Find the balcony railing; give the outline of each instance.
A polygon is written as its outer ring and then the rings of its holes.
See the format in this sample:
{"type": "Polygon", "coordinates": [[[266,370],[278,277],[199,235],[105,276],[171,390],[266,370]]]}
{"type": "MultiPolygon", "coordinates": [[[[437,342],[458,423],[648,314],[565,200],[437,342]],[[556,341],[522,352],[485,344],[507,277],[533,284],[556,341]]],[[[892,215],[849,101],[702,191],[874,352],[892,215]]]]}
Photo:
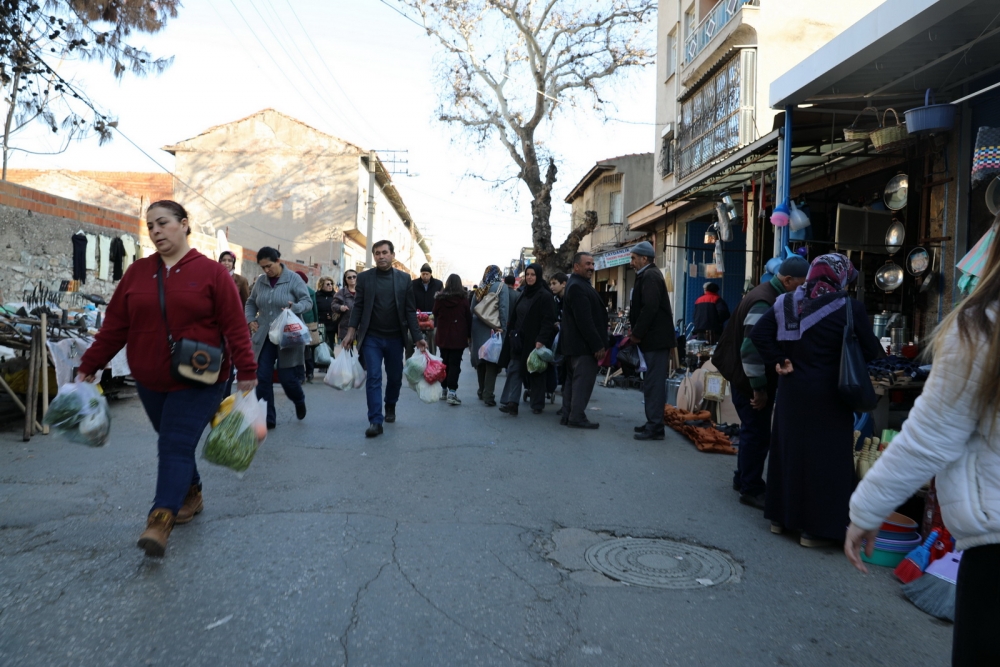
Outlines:
{"type": "Polygon", "coordinates": [[[685,42],[684,58],[686,63],[692,62],[730,20],[746,5],[759,6],[759,0],[720,0],[697,26],[692,34],[688,36],[685,42]]]}

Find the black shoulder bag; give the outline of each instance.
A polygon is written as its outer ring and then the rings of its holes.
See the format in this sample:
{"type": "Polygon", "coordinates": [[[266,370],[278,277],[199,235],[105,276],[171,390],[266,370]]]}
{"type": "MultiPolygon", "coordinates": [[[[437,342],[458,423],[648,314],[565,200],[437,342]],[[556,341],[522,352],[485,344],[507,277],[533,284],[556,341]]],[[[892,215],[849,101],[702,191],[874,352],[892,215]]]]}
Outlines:
{"type": "Polygon", "coordinates": [[[171,354],[171,375],[176,380],[194,385],[215,385],[219,379],[223,353],[221,348],[189,339],[173,340],[167,318],[163,272],[164,266],[161,260],[157,275],[161,311],[167,333],[167,339],[171,354]]]}
{"type": "Polygon", "coordinates": [[[878,399],[868,373],[867,365],[854,329],[852,300],[848,296],[845,300],[846,315],[840,364],[838,388],[841,398],[856,412],[871,412],[876,406],[878,399]]]}

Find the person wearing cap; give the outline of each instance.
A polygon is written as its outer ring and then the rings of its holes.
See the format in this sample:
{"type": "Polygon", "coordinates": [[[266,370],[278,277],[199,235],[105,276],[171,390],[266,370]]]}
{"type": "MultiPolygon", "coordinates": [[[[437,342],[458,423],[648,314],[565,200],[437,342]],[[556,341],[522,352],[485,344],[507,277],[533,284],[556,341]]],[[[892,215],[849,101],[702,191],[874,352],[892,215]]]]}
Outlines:
{"type": "Polygon", "coordinates": [[[631,248],[631,265],[636,274],[629,312],[630,333],[629,340],[642,352],[647,369],[643,377],[643,388],[646,423],[635,428],[634,438],[638,440],[663,440],[665,436],[664,429],[664,410],[666,402],[666,381],[670,360],[670,350],[677,346],[672,311],[663,275],[655,265],[655,250],[649,242],[644,241],[631,248]]]}
{"type": "Polygon", "coordinates": [[[729,307],[719,294],[720,289],[717,283],[707,282],[704,286],[704,294],[695,301],[693,320],[695,335],[710,343],[714,343],[718,341],[730,316],[729,307]]]}
{"type": "MultiPolygon", "coordinates": [[[[423,313],[429,314],[433,311],[435,296],[445,288],[442,281],[432,277],[432,267],[425,262],[420,269],[420,277],[411,281],[411,286],[414,296],[418,314],[423,313]]],[[[428,349],[432,354],[436,354],[435,337],[435,328],[423,330],[424,339],[427,343],[428,349]]],[[[407,356],[411,356],[413,347],[411,343],[407,347],[407,356]]]]}
{"type": "Polygon", "coordinates": [[[743,297],[724,331],[711,361],[731,385],[733,404],[740,418],[740,443],[733,486],[740,494],[740,502],[760,509],[764,508],[766,486],[762,476],[770,445],[772,414],[778,378],[776,371],[766,366],[750,337],[754,326],[762,316],[770,310],[781,294],[794,292],[796,288],[804,283],[810,265],[803,257],[793,256],[781,263],[777,273],[771,280],[760,284],[743,297]]]}

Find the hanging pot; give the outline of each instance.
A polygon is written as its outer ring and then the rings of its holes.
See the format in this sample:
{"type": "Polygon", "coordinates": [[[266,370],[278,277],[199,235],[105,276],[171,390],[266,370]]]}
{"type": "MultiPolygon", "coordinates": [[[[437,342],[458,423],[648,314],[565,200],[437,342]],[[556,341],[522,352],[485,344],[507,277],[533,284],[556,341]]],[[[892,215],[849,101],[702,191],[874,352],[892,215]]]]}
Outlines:
{"type": "Polygon", "coordinates": [[[927,250],[922,247],[917,247],[910,251],[907,257],[906,264],[907,271],[912,275],[916,277],[922,276],[930,267],[930,256],[927,250]]]}
{"type": "Polygon", "coordinates": [[[996,216],[1000,211],[1000,177],[995,177],[990,183],[986,191],[985,197],[987,206],[990,214],[996,216]]]}
{"type": "Polygon", "coordinates": [[[885,187],[883,200],[887,208],[894,211],[902,209],[907,206],[908,184],[908,176],[905,174],[898,174],[889,181],[885,187]]]}
{"type": "Polygon", "coordinates": [[[886,250],[891,257],[902,248],[905,237],[905,228],[902,223],[894,219],[891,224],[886,233],[885,242],[886,250]]]}
{"type": "Polygon", "coordinates": [[[904,270],[890,259],[886,264],[879,268],[875,276],[875,284],[882,290],[886,292],[891,292],[898,288],[902,285],[904,277],[904,270]]]}

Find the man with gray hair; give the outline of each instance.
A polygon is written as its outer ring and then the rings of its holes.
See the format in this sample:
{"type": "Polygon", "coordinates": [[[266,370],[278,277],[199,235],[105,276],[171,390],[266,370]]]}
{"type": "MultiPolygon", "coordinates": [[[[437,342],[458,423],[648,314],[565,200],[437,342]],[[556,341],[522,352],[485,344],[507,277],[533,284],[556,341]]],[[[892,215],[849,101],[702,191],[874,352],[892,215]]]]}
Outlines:
{"type": "Polygon", "coordinates": [[[643,355],[647,369],[643,376],[643,388],[646,423],[636,427],[634,436],[635,440],[663,440],[665,436],[664,419],[664,410],[666,402],[666,381],[670,360],[670,350],[677,346],[672,311],[663,276],[655,265],[655,250],[649,242],[643,241],[632,248],[630,263],[636,274],[629,313],[630,332],[629,341],[637,346],[643,355]]]}
{"type": "Polygon", "coordinates": [[[777,383],[776,370],[767,367],[750,338],[754,325],[772,307],[780,294],[791,292],[804,283],[810,264],[800,256],[793,256],[782,262],[776,276],[753,289],[743,298],[726,326],[711,362],[731,384],[733,403],[741,421],[737,465],[733,486],[740,494],[740,503],[763,509],[766,486],[763,477],[764,466],[770,446],[772,414],[777,383]]]}

